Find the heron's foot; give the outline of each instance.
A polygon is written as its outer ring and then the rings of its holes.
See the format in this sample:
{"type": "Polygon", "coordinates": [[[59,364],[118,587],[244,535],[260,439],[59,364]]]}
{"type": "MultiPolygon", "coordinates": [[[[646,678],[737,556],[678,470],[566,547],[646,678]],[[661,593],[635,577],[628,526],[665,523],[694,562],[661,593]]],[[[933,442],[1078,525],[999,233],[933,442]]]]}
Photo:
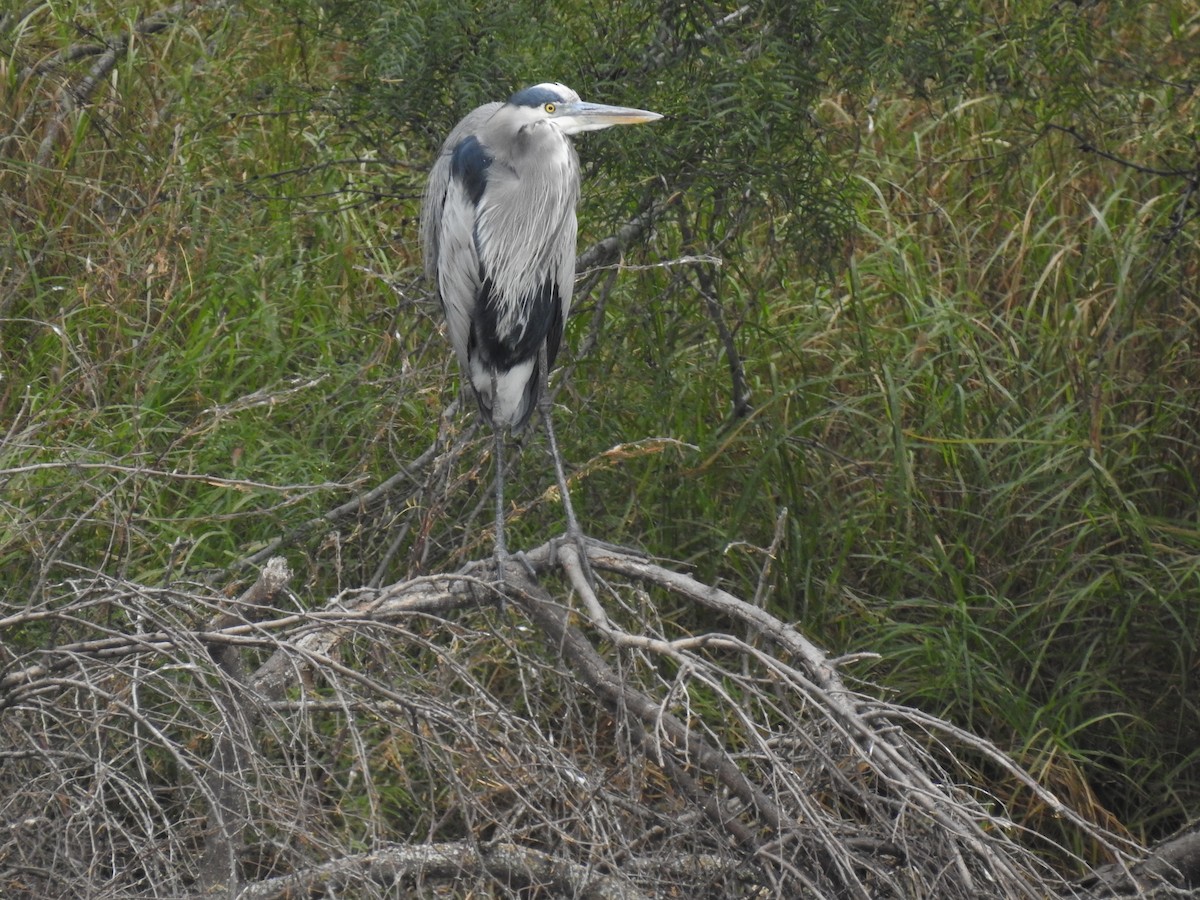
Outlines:
{"type": "Polygon", "coordinates": [[[508,567],[513,562],[518,563],[531,580],[536,581],[536,572],[531,562],[524,552],[520,550],[510,553],[503,547],[498,545],[494,552],[494,563],[496,571],[496,582],[503,587],[510,585],[507,575],[508,567]]]}
{"type": "Polygon", "coordinates": [[[498,541],[494,551],[495,578],[493,594],[496,605],[501,612],[505,611],[507,598],[506,589],[508,585],[506,571],[509,555],[502,544],[498,541]]]}
{"type": "Polygon", "coordinates": [[[532,564],[529,559],[523,551],[517,550],[510,558],[516,560],[522,567],[531,580],[536,581],[536,572],[532,564]]]}
{"type": "Polygon", "coordinates": [[[588,556],[588,547],[593,541],[577,525],[573,527],[569,526],[565,535],[560,541],[570,541],[574,546],[579,563],[588,585],[595,589],[596,581],[588,556]]]}

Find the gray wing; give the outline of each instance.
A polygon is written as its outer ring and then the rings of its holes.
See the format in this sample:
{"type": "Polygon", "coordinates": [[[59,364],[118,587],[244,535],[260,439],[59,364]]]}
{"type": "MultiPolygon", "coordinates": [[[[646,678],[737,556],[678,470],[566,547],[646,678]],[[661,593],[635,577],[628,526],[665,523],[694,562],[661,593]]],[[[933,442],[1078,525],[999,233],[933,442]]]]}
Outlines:
{"type": "Polygon", "coordinates": [[[464,139],[480,131],[503,104],[495,101],[479,107],[463,118],[446,139],[430,172],[421,212],[421,238],[423,247],[425,276],[437,293],[447,320],[450,339],[463,372],[468,372],[467,344],[478,291],[478,259],[472,236],[476,212],[474,204],[462,185],[454,183],[451,174],[454,151],[464,139]]]}
{"type": "Polygon", "coordinates": [[[436,286],[436,280],[439,252],[439,237],[447,188],[450,180],[451,159],[454,149],[465,136],[478,132],[503,104],[499,102],[493,102],[476,108],[456,125],[444,143],[430,171],[421,212],[421,238],[424,250],[424,265],[426,277],[436,286]]]}

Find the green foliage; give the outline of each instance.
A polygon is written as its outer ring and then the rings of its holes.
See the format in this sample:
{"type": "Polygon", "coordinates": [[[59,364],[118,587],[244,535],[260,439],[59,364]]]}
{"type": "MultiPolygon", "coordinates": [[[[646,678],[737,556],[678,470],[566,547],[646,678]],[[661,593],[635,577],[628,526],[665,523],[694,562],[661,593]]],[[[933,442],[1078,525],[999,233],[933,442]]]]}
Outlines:
{"type": "MultiPolygon", "coordinates": [[[[15,470],[7,483],[9,501],[19,510],[0,550],[13,591],[42,584],[62,553],[88,531],[105,557],[151,580],[164,576],[173,565],[204,568],[243,556],[246,549],[278,533],[272,510],[313,517],[349,485],[333,493],[322,485],[369,467],[370,442],[354,435],[364,429],[372,438],[392,375],[385,331],[348,301],[365,279],[352,263],[364,221],[330,202],[348,188],[346,174],[324,164],[322,134],[330,126],[309,106],[297,108],[295,91],[274,91],[270,82],[295,79],[300,60],[286,30],[234,45],[220,72],[207,73],[201,32],[181,31],[169,48],[175,54],[167,61],[140,56],[141,44],[113,77],[114,91],[96,99],[95,107],[114,109],[100,127],[78,129],[44,171],[35,159],[45,120],[27,115],[27,131],[13,130],[2,177],[16,228],[1,307],[4,309],[4,420],[9,431],[5,451],[15,470]],[[137,140],[117,140],[127,129],[137,140]]],[[[41,36],[72,20],[72,10],[35,9],[28,26],[41,36]]],[[[26,85],[8,97],[18,124],[24,114],[47,102],[26,85]]],[[[11,48],[18,65],[32,60],[35,45],[16,44],[11,48]]],[[[230,39],[227,23],[203,22],[211,39],[230,39]]],[[[161,48],[147,40],[146,55],[161,48]]]]}
{"type": "MultiPolygon", "coordinates": [[[[418,271],[415,220],[424,166],[453,122],[475,105],[539,80],[563,80],[591,99],[655,108],[669,118],[650,127],[581,138],[586,177],[581,248],[658,203],[653,234],[624,251],[629,269],[589,273],[569,324],[560,431],[587,531],[679,560],[755,593],[781,510],[788,512],[761,594],[835,648],[881,655],[872,675],[915,705],[948,715],[1006,745],[1064,794],[1141,834],[1161,834],[1200,808],[1200,722],[1194,680],[1200,660],[1200,535],[1195,502],[1200,459],[1196,127],[1200,21],[1188,4],[766,3],[744,8],[706,3],[541,4],[426,1],[211,5],[161,34],[140,36],[79,113],[64,114],[65,84],[87,72],[65,62],[33,76],[28,69],[88,34],[123,34],[148,11],[116,1],[33,5],[25,17],[0,16],[0,199],[6,223],[0,254],[0,569],[7,602],[42,603],[52,582],[112,570],[146,583],[244,574],[234,563],[396,473],[432,442],[456,378],[418,271]],[[730,373],[740,367],[750,404],[740,406],[730,373]]],[[[294,539],[284,549],[307,564],[306,599],[487,554],[488,437],[481,436],[446,458],[418,502],[381,500],[344,524],[294,539]]],[[[530,544],[562,529],[535,435],[513,464],[514,545],[530,544]]],[[[404,811],[421,790],[397,784],[395,805],[404,811]]],[[[1020,801],[1017,785],[997,785],[997,796],[1020,801]]]]}

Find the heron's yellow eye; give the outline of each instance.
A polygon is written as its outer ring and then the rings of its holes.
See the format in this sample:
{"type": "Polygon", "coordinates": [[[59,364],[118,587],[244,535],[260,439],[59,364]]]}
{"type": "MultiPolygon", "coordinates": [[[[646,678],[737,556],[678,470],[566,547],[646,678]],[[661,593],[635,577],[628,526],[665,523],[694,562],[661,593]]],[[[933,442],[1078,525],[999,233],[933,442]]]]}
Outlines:
{"type": "Polygon", "coordinates": [[[549,102],[544,105],[544,109],[547,114],[552,114],[556,111],[556,106],[553,102],[549,102]]]}

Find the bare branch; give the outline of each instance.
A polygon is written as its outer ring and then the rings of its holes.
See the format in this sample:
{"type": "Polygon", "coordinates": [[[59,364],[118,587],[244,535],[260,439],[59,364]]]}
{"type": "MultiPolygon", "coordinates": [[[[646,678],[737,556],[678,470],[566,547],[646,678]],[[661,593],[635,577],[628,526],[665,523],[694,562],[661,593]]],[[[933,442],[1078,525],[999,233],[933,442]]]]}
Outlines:
{"type": "Polygon", "coordinates": [[[647,896],[617,875],[602,875],[590,867],[569,862],[550,854],[512,844],[481,846],[460,842],[448,844],[426,844],[394,846],[340,859],[294,874],[265,881],[249,886],[237,895],[238,900],[272,900],[343,889],[369,879],[389,886],[398,881],[460,881],[464,879],[484,879],[493,881],[510,890],[533,887],[554,895],[605,900],[638,900],[647,896]]]}

